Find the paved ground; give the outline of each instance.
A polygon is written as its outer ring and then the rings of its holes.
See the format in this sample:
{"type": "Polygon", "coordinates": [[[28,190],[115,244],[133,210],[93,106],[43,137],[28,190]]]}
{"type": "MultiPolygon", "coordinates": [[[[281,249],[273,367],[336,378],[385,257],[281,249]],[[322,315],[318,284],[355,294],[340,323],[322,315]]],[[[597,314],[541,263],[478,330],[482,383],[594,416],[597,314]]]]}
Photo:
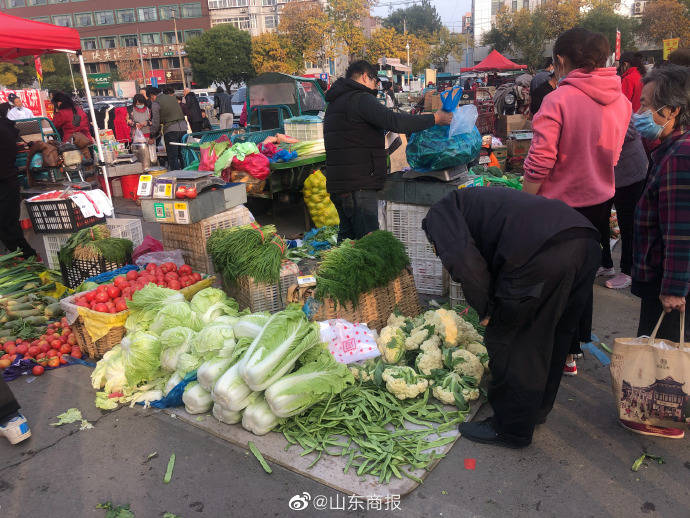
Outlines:
{"type": "MultiPolygon", "coordinates": [[[[460,439],[423,485],[402,500],[398,511],[289,511],[288,502],[295,494],[325,495],[342,506],[345,496],[277,465],[268,476],[247,452],[161,413],[127,408],[105,414],[94,407],[88,367],[63,368],[34,380],[22,378],[11,384],[31,425],[34,437],[15,448],[0,442],[0,517],[102,517],[105,511],[94,509],[99,502],[129,503],[137,517],[156,518],[168,511],[184,517],[280,517],[289,515],[318,516],[346,513],[351,516],[470,517],[543,516],[643,516],[686,517],[690,508],[690,440],[665,440],[632,435],[618,426],[614,413],[608,370],[591,357],[579,362],[580,376],[564,380],[555,407],[546,424],[538,427],[532,446],[516,451],[478,445],[460,439]],[[50,427],[56,415],[71,407],[78,407],[94,425],[94,430],[78,431],[76,426],[50,427]],[[642,451],[664,456],[665,465],[651,464],[634,474],[629,468],[642,451]],[[161,483],[170,453],[177,457],[171,484],[161,483]],[[464,469],[465,458],[476,460],[475,470],[464,469]],[[155,451],[158,455],[146,463],[147,456],[155,451]]],[[[595,333],[610,346],[615,336],[632,336],[636,328],[638,301],[628,293],[618,293],[595,287],[595,333]]],[[[483,407],[478,418],[490,414],[490,408],[483,407]]]]}

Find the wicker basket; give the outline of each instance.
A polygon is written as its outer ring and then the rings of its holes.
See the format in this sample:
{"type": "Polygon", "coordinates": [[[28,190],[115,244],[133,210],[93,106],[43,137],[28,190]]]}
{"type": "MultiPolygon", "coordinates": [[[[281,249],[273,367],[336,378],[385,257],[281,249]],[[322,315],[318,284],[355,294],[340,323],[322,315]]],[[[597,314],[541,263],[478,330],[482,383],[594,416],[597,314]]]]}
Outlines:
{"type": "Polygon", "coordinates": [[[286,307],[288,298],[287,293],[290,286],[297,283],[297,277],[300,273],[297,265],[290,261],[284,261],[281,268],[280,279],[277,284],[259,283],[248,277],[239,277],[235,283],[223,280],[224,287],[227,294],[236,300],[241,308],[248,308],[253,312],[267,311],[274,313],[282,310],[286,307]]]}
{"type": "Polygon", "coordinates": [[[207,253],[206,246],[208,239],[213,231],[252,223],[254,219],[251,213],[243,204],[194,224],[185,225],[173,224],[161,224],[162,240],[165,249],[177,249],[181,250],[186,263],[196,271],[209,274],[214,272],[212,262],[207,253]]]}
{"type": "Polygon", "coordinates": [[[77,342],[82,354],[94,359],[101,358],[107,352],[115,346],[120,343],[126,332],[125,326],[112,327],[105,336],[99,339],[94,341],[89,334],[86,329],[83,322],[83,319],[80,315],[77,320],[70,326],[75,335],[77,342]]]}
{"type": "Polygon", "coordinates": [[[386,285],[360,295],[357,306],[337,304],[332,299],[325,299],[312,315],[313,320],[321,321],[340,318],[356,323],[365,323],[371,328],[380,331],[385,325],[390,315],[396,309],[405,316],[414,317],[420,313],[421,309],[413,276],[408,270],[404,270],[397,278],[391,281],[386,285]]]}

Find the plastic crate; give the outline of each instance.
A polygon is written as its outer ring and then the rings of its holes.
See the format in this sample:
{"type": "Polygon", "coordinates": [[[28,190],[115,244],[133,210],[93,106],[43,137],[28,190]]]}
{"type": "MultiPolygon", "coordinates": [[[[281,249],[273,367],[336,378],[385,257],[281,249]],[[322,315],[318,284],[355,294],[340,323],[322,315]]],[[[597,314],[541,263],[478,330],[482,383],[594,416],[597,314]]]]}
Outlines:
{"type": "Polygon", "coordinates": [[[43,235],[43,241],[46,255],[45,259],[50,269],[59,269],[60,267],[58,256],[59,250],[66,242],[72,234],[70,233],[62,233],[58,234],[47,234],[43,235]]]}
{"type": "Polygon", "coordinates": [[[449,302],[451,306],[462,304],[466,304],[466,300],[463,293],[461,284],[450,280],[449,283],[449,302]]]}
{"type": "Polygon", "coordinates": [[[111,237],[115,237],[129,239],[133,244],[134,249],[143,243],[143,232],[140,219],[120,218],[106,218],[106,225],[110,231],[111,237]]]}
{"type": "Polygon", "coordinates": [[[404,244],[409,257],[413,260],[433,261],[438,259],[422,228],[422,221],[427,215],[429,207],[409,204],[404,204],[393,202],[386,202],[385,217],[386,224],[385,228],[404,244]]]}
{"type": "Polygon", "coordinates": [[[234,282],[228,282],[225,278],[222,283],[228,295],[237,301],[241,309],[249,308],[252,313],[266,311],[274,313],[285,309],[288,300],[287,293],[290,286],[297,284],[297,278],[299,274],[299,267],[291,261],[284,261],[281,267],[279,283],[273,284],[259,283],[248,277],[240,277],[234,282]]]}
{"type": "Polygon", "coordinates": [[[214,272],[212,261],[206,252],[206,244],[212,232],[218,229],[223,229],[252,223],[254,218],[250,211],[242,204],[219,214],[189,225],[167,224],[161,224],[162,240],[165,249],[177,249],[181,250],[186,263],[191,266],[194,271],[210,274],[214,272]]]}
{"type": "Polygon", "coordinates": [[[131,264],[131,257],[127,257],[123,263],[108,261],[103,258],[91,261],[73,259],[72,264],[69,266],[61,262],[59,263],[62,275],[63,283],[70,288],[76,288],[86,279],[100,274],[120,268],[126,264],[131,264]]]}
{"type": "Polygon", "coordinates": [[[319,140],[323,139],[323,120],[319,119],[306,119],[302,117],[293,117],[284,121],[284,133],[297,139],[300,141],[306,141],[319,140]]]}
{"type": "Polygon", "coordinates": [[[85,218],[76,204],[70,199],[58,199],[54,200],[27,201],[26,205],[33,228],[36,233],[58,233],[75,232],[80,229],[92,226],[99,223],[103,223],[105,218],[91,217],[85,218]]]}
{"type": "Polygon", "coordinates": [[[440,260],[437,259],[433,261],[415,260],[411,261],[415,283],[417,290],[420,294],[440,296],[444,296],[448,291],[449,277],[440,260]]]}

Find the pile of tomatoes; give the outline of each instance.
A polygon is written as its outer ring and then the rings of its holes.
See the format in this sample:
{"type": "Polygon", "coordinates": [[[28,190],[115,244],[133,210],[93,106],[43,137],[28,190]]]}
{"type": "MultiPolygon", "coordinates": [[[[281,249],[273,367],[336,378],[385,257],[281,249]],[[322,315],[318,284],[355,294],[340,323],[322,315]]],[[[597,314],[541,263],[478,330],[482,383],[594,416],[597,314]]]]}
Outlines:
{"type": "Polygon", "coordinates": [[[43,374],[45,365],[53,368],[68,363],[68,357],[81,358],[82,354],[77,344],[76,338],[67,322],[66,318],[62,318],[61,321],[50,324],[47,328],[45,334],[33,340],[18,339],[14,341],[8,341],[0,346],[4,353],[0,358],[0,368],[6,368],[21,354],[24,359],[34,359],[38,364],[33,367],[32,373],[36,376],[43,374]]]}
{"type": "Polygon", "coordinates": [[[112,284],[101,285],[95,290],[85,293],[74,300],[77,306],[85,307],[98,312],[107,313],[117,313],[127,310],[126,300],[131,300],[133,293],[141,289],[150,283],[175,290],[181,289],[201,281],[201,275],[192,271],[190,265],[183,265],[178,268],[174,263],[170,262],[158,265],[151,263],[146,266],[145,270],[139,271],[130,271],[125,275],[121,275],[115,278],[112,284]]]}

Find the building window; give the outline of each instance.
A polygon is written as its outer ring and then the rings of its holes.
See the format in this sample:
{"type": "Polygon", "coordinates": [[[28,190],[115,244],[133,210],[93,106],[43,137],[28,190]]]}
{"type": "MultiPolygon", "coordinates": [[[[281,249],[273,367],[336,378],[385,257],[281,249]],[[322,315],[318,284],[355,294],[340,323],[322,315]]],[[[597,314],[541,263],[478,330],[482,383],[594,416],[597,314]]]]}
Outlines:
{"type": "Polygon", "coordinates": [[[158,45],[162,42],[160,33],[145,33],[141,35],[141,39],[142,45],[158,45]]]}
{"type": "Polygon", "coordinates": [[[77,27],[89,27],[94,25],[93,14],[89,12],[87,13],[77,13],[74,15],[75,25],[77,27]]]}
{"type": "Polygon", "coordinates": [[[45,5],[47,4],[47,0],[27,0],[27,6],[40,6],[45,5]]]}
{"type": "Polygon", "coordinates": [[[7,0],[7,8],[19,8],[27,6],[25,0],[7,0]]]}
{"type": "Polygon", "coordinates": [[[174,17],[179,19],[179,9],[178,5],[165,5],[163,6],[159,6],[159,12],[160,20],[170,20],[174,17]]]}
{"type": "Polygon", "coordinates": [[[56,4],[69,3],[70,0],[48,0],[48,3],[51,4],[56,4]]]}
{"type": "Polygon", "coordinates": [[[279,17],[275,15],[269,15],[264,17],[264,28],[269,29],[273,29],[277,27],[279,19],[279,17]]]}
{"type": "MultiPolygon", "coordinates": [[[[177,43],[175,38],[175,34],[172,30],[171,32],[166,32],[162,33],[163,39],[163,43],[166,44],[173,44],[177,43]]],[[[183,36],[182,31],[178,31],[178,36],[180,44],[182,41],[183,43],[183,36]]]]}
{"type": "Polygon", "coordinates": [[[68,27],[73,27],[73,21],[71,15],[67,14],[68,15],[52,15],[52,24],[56,25],[68,27]]]}
{"type": "Polygon", "coordinates": [[[140,22],[149,22],[158,20],[158,13],[156,7],[142,7],[137,9],[138,14],[138,18],[140,22]]]}
{"type": "Polygon", "coordinates": [[[529,10],[530,6],[530,1],[528,0],[523,0],[523,9],[525,9],[529,10]]]}
{"type": "Polygon", "coordinates": [[[162,64],[162,60],[159,58],[152,58],[150,61],[150,65],[151,69],[161,69],[163,68],[162,64]]]}
{"type": "Polygon", "coordinates": [[[242,30],[249,30],[252,26],[251,19],[247,16],[242,17],[237,17],[218,19],[213,22],[213,26],[225,23],[233,24],[233,25],[242,30]]]}
{"type": "Polygon", "coordinates": [[[277,4],[276,0],[262,0],[262,5],[265,6],[273,6],[277,4]]]}
{"type": "Polygon", "coordinates": [[[120,36],[120,42],[122,47],[137,47],[138,45],[137,36],[135,35],[124,35],[120,36]]]}
{"type": "Polygon", "coordinates": [[[97,40],[94,38],[89,38],[85,39],[81,39],[81,44],[82,50],[96,50],[97,48],[97,40]]]}
{"type": "Polygon", "coordinates": [[[86,63],[85,66],[87,73],[93,73],[91,74],[99,73],[98,67],[98,63],[86,63]]]}
{"type": "Polygon", "coordinates": [[[180,66],[179,57],[171,57],[167,59],[168,63],[168,68],[179,68],[180,66]]]}
{"type": "Polygon", "coordinates": [[[197,18],[202,16],[202,9],[200,3],[191,3],[187,4],[181,4],[181,18],[197,18]]]}
{"type": "Polygon", "coordinates": [[[31,18],[32,21],[36,21],[50,24],[51,22],[51,20],[49,16],[41,16],[43,17],[39,17],[31,18]]]}
{"type": "Polygon", "coordinates": [[[115,24],[115,17],[114,13],[111,9],[110,11],[97,11],[93,14],[95,14],[95,19],[96,25],[108,25],[115,24]]]}
{"type": "Polygon", "coordinates": [[[117,38],[113,36],[112,37],[108,36],[109,37],[101,37],[100,40],[101,48],[104,49],[112,49],[117,47],[117,38]]]}
{"type": "Polygon", "coordinates": [[[513,12],[517,11],[518,1],[519,0],[512,0],[512,10],[513,12]]]}
{"type": "Polygon", "coordinates": [[[202,30],[188,30],[184,31],[184,41],[187,42],[194,38],[199,36],[202,34],[202,30]]]}
{"type": "Polygon", "coordinates": [[[116,12],[117,22],[118,24],[134,23],[136,22],[135,13],[134,9],[118,9],[116,12]]]}
{"type": "Polygon", "coordinates": [[[209,9],[218,9],[227,8],[248,6],[249,4],[248,0],[209,0],[209,9]]]}

